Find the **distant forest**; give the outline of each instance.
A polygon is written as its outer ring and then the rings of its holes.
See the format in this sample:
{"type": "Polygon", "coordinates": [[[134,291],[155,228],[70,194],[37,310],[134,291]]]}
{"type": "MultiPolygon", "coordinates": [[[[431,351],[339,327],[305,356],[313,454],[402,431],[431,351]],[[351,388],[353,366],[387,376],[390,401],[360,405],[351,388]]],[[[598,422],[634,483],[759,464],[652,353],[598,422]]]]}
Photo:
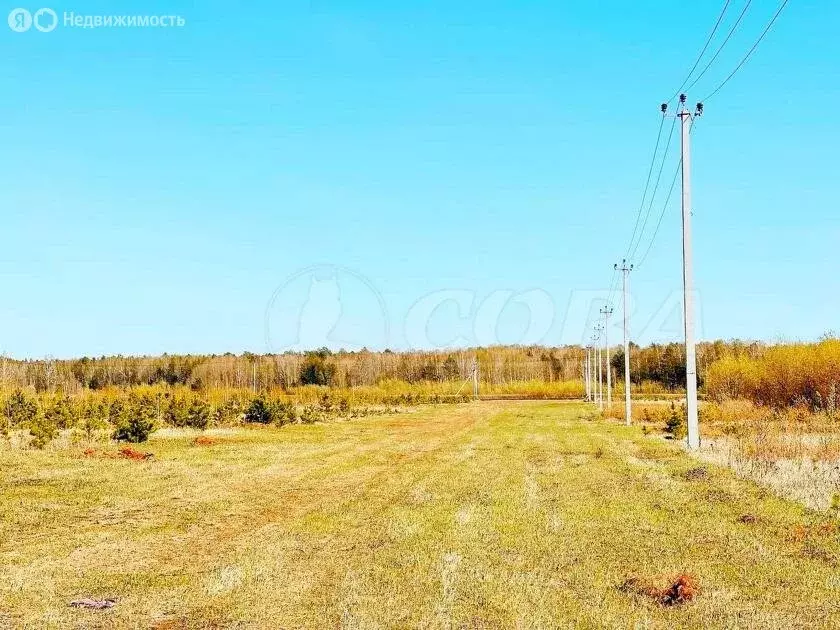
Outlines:
{"type": "MultiPolygon", "coordinates": [[[[375,385],[385,380],[398,380],[410,383],[456,381],[465,379],[470,373],[473,359],[478,359],[481,383],[497,385],[526,381],[555,382],[581,380],[585,350],[579,346],[546,347],[538,346],[494,346],[446,351],[331,351],[325,348],[304,353],[220,355],[166,355],[151,357],[116,356],[59,360],[19,360],[3,357],[0,381],[4,387],[30,387],[39,392],[61,391],[70,394],[85,390],[160,384],[187,386],[197,391],[211,388],[282,389],[311,384],[344,387],[375,385]]],[[[633,383],[656,382],[669,389],[684,387],[684,352],[682,344],[670,343],[639,347],[631,344],[631,375],[633,383]]],[[[759,359],[769,347],[764,344],[736,341],[716,341],[698,344],[698,374],[701,386],[708,366],[722,358],[759,359]]],[[[623,351],[621,347],[612,347],[610,360],[615,378],[623,378],[623,351]]]]}

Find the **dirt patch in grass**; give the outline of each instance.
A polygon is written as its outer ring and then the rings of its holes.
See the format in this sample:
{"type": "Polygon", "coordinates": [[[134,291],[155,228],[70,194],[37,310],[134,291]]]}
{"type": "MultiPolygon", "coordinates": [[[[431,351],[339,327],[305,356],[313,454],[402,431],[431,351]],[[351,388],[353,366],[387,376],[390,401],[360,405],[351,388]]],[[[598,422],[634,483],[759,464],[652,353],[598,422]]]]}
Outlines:
{"type": "Polygon", "coordinates": [[[683,473],[683,478],[689,481],[693,481],[704,480],[708,478],[708,470],[704,467],[696,467],[688,470],[683,473]]]}
{"type": "Polygon", "coordinates": [[[206,436],[202,435],[195,438],[192,443],[196,446],[210,446],[214,445],[218,443],[217,439],[213,438],[214,437],[206,436]]]}
{"type": "Polygon", "coordinates": [[[130,446],[122,446],[117,453],[118,457],[135,461],[147,461],[154,458],[154,454],[150,452],[142,452],[130,446]]]}
{"type": "Polygon", "coordinates": [[[797,525],[793,527],[788,537],[791,542],[800,543],[810,539],[833,536],[837,534],[840,529],[838,523],[831,521],[828,521],[813,525],[797,525]]]}
{"type": "Polygon", "coordinates": [[[82,453],[84,457],[91,458],[118,459],[126,459],[134,461],[149,461],[154,459],[154,454],[150,452],[146,452],[140,451],[131,446],[121,446],[117,452],[109,451],[98,451],[93,448],[86,448],[82,453]]]}
{"type": "Polygon", "coordinates": [[[639,595],[645,597],[662,606],[675,606],[684,604],[694,599],[700,592],[699,583],[695,577],[687,573],[683,573],[665,580],[665,586],[661,586],[663,580],[659,578],[648,578],[637,576],[629,577],[620,587],[620,591],[639,595]]]}
{"type": "Polygon", "coordinates": [[[810,540],[806,540],[801,551],[802,556],[822,562],[832,567],[836,567],[838,563],[837,555],[831,551],[821,546],[814,541],[810,540]]]}

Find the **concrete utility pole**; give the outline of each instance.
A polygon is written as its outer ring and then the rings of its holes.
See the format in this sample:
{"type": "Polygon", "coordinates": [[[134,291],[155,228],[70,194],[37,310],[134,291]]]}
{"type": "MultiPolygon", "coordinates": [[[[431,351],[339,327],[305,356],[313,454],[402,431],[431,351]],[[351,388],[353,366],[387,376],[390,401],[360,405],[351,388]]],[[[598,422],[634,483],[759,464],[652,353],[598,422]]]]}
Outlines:
{"type": "Polygon", "coordinates": [[[609,320],[610,315],[613,313],[613,308],[609,306],[606,306],[599,311],[604,315],[604,345],[606,352],[606,363],[605,367],[606,371],[607,395],[607,406],[611,407],[611,375],[610,354],[610,350],[608,338],[609,320]]]}
{"type": "Polygon", "coordinates": [[[472,375],[473,377],[473,396],[474,400],[478,400],[479,394],[479,383],[478,362],[476,357],[473,361],[472,375]]]}
{"type": "Polygon", "coordinates": [[[588,401],[592,401],[591,392],[591,365],[590,350],[590,346],[586,346],[585,378],[586,396],[588,401]]]}
{"type": "Polygon", "coordinates": [[[697,103],[695,112],[693,115],[685,108],[686,94],[680,94],[680,111],[677,115],[681,120],[682,191],[683,265],[684,295],[684,324],[686,363],[686,396],[688,443],[689,449],[697,449],[700,445],[698,414],[694,319],[693,288],[693,267],[691,233],[691,197],[690,174],[690,131],[693,119],[703,114],[703,103],[697,103]]]}
{"type": "Polygon", "coordinates": [[[584,386],[584,397],[588,402],[588,393],[587,370],[587,362],[588,356],[581,361],[582,370],[582,379],[584,386]]]}
{"type": "Polygon", "coordinates": [[[624,372],[625,394],[625,425],[631,426],[631,402],[630,379],[629,342],[629,320],[628,303],[629,281],[629,273],[633,268],[632,263],[628,269],[626,260],[623,260],[620,269],[616,263],[615,269],[623,272],[623,329],[624,335],[623,339],[624,351],[624,372]]]}
{"type": "MultiPolygon", "coordinates": [[[[599,409],[603,409],[603,389],[602,364],[601,345],[597,344],[595,349],[597,366],[596,375],[597,381],[596,385],[597,393],[597,400],[599,409]]],[[[600,340],[601,336],[601,331],[604,329],[600,323],[596,327],[596,336],[595,338],[596,342],[600,340]]]]}

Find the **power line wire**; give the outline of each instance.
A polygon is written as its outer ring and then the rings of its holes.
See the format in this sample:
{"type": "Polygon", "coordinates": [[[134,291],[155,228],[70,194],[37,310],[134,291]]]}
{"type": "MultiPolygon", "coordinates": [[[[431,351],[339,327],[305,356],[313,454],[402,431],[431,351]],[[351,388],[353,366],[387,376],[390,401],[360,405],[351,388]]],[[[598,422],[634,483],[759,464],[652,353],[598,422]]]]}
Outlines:
{"type": "Polygon", "coordinates": [[[610,285],[610,289],[606,300],[607,304],[611,304],[613,295],[614,295],[618,287],[617,276],[617,272],[614,270],[612,278],[610,285]]]}
{"type": "Polygon", "coordinates": [[[672,121],[668,137],[661,161],[654,188],[641,230],[639,233],[639,238],[634,247],[631,241],[631,253],[628,249],[629,255],[625,257],[630,261],[634,257],[643,237],[645,228],[658,190],[667,157],[671,144],[677,118],[676,115],[672,121]]]}
{"type": "Polygon", "coordinates": [[[670,103],[672,101],[680,94],[683,88],[690,79],[692,74],[694,73],[713,38],[726,12],[731,0],[726,0],[726,1],[711,32],[708,37],[693,66],[686,76],[682,83],[673,96],[669,98],[666,102],[670,103]]]}
{"type": "Polygon", "coordinates": [[[661,138],[662,131],[664,124],[665,116],[663,112],[658,131],[654,151],[652,156],[642,197],[637,214],[632,235],[627,249],[628,254],[635,238],[647,194],[651,179],[661,138]]]}
{"type": "Polygon", "coordinates": [[[707,101],[723,88],[728,82],[739,70],[747,61],[773,25],[787,4],[789,0],[783,0],[775,14],[757,40],[740,62],[735,68],[717,88],[701,101],[707,101]]]}
{"type": "Polygon", "coordinates": [[[609,289],[607,295],[606,302],[610,302],[612,295],[614,291],[616,274],[618,274],[614,268],[609,284],[609,289]]]}
{"type": "Polygon", "coordinates": [[[682,159],[680,159],[673,177],[671,185],[661,211],[656,227],[649,243],[640,261],[634,267],[637,271],[645,261],[649,253],[657,235],[670,200],[682,165],[682,159]]]}
{"type": "MultiPolygon", "coordinates": [[[[634,266],[637,271],[645,261],[651,249],[660,228],[665,213],[671,198],[682,164],[682,157],[680,157],[670,186],[653,234],[649,243],[640,261],[634,266]]],[[[692,116],[689,126],[689,134],[694,133],[694,127],[698,119],[692,116]]]]}
{"type": "Polygon", "coordinates": [[[686,91],[690,90],[705,74],[717,58],[731,38],[752,3],[752,0],[747,0],[743,9],[722,43],[709,62],[699,74],[686,89],[686,91]]]}

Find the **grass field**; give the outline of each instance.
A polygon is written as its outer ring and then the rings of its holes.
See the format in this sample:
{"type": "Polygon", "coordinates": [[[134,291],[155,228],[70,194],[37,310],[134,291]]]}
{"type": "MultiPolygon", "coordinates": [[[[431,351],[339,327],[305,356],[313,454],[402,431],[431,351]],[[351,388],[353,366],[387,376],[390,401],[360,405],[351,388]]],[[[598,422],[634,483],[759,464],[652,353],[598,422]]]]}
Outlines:
{"type": "Polygon", "coordinates": [[[0,627],[315,628],[420,627],[424,628],[687,627],[820,627],[840,625],[840,549],[836,521],[779,498],[721,468],[703,468],[675,446],[633,428],[594,419],[588,407],[577,403],[491,401],[427,408],[411,413],[305,426],[208,431],[216,443],[195,446],[192,433],[160,432],[142,447],[156,456],[148,462],[84,455],[81,450],[0,451],[0,627]],[[691,574],[701,589],[692,602],[663,606],[627,580],[664,587],[681,572],[691,574]],[[67,603],[79,597],[114,598],[117,605],[103,612],[70,608],[67,603]]]}

